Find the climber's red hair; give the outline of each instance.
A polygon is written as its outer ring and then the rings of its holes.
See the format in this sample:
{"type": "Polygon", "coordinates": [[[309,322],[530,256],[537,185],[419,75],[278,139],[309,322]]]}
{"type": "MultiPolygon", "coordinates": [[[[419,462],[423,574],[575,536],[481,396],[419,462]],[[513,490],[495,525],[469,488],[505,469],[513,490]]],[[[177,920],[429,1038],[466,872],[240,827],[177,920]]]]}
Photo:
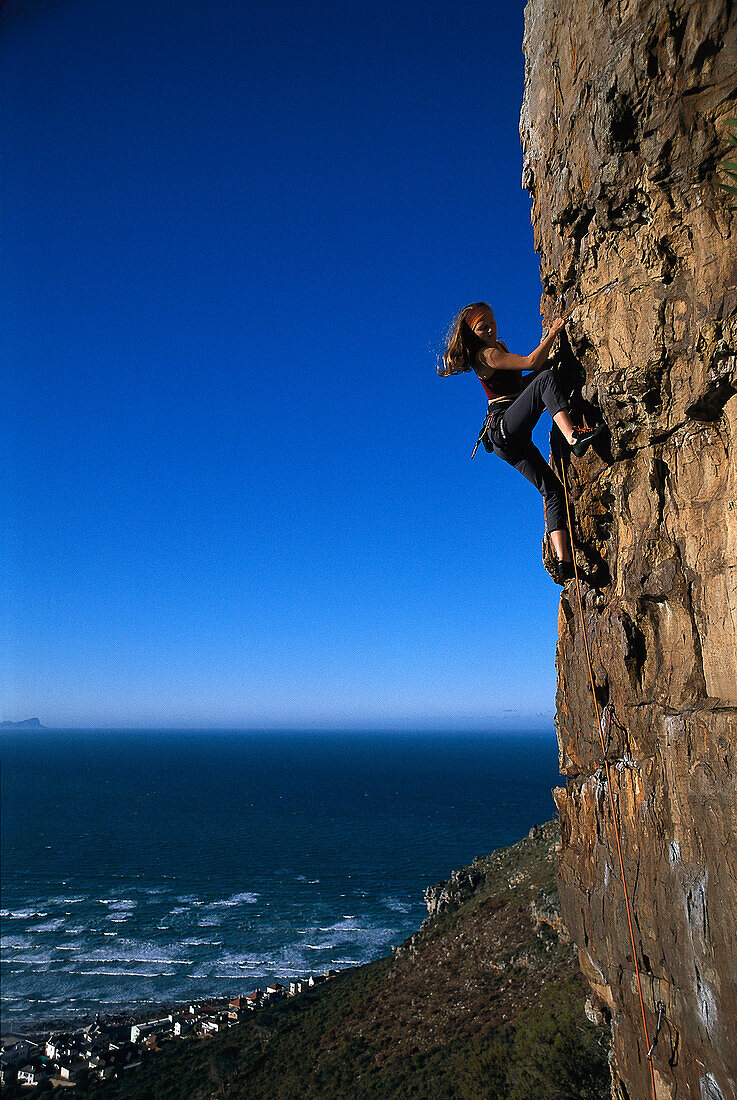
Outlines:
{"type": "Polygon", "coordinates": [[[470,371],[475,353],[485,344],[473,330],[473,326],[487,313],[492,312],[490,306],[482,301],[465,306],[455,317],[446,336],[445,349],[437,365],[437,373],[444,376],[470,371]]]}

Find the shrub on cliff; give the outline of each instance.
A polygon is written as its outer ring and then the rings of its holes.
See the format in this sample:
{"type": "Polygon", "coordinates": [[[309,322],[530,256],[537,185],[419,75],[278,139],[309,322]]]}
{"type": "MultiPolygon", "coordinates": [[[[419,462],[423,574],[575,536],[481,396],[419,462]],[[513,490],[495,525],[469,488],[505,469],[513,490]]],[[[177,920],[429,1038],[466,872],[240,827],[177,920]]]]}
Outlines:
{"type": "Polygon", "coordinates": [[[609,1095],[611,1081],[608,1067],[606,1046],[601,1032],[588,1024],[582,1016],[579,994],[568,991],[558,991],[555,1001],[536,1011],[518,1028],[510,1054],[506,1100],[528,1100],[533,1096],[538,1100],[596,1100],[609,1095]]]}
{"type": "MultiPolygon", "coordinates": [[[[725,171],[730,179],[737,183],[737,163],[730,161],[722,161],[719,166],[724,171],[725,171]]],[[[729,184],[718,181],[719,186],[733,195],[737,195],[737,187],[729,184]]],[[[727,139],[730,145],[737,147],[737,137],[731,134],[727,134],[727,139]]],[[[727,120],[727,126],[737,127],[737,120],[727,120]]]]}

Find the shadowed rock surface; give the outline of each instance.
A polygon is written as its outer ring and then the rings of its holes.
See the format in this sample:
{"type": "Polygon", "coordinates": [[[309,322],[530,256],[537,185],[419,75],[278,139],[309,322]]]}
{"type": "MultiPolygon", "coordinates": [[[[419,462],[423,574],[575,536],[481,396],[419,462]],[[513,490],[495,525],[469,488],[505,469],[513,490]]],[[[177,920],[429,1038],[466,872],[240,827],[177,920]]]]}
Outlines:
{"type": "MultiPolygon", "coordinates": [[[[606,709],[607,752],[621,825],[650,1038],[654,1037],[658,1002],[665,1004],[665,1017],[653,1056],[659,1098],[734,1098],[737,1087],[737,463],[737,322],[737,254],[731,235],[736,216],[729,196],[715,185],[718,164],[729,151],[726,120],[737,118],[737,11],[728,0],[657,3],[649,0],[529,0],[526,11],[526,90],[521,122],[525,184],[532,196],[535,245],[541,257],[544,315],[549,323],[563,305],[573,308],[561,370],[584,387],[575,416],[603,418],[610,430],[610,444],[569,465],[586,622],[599,704],[606,709]]],[[[565,788],[557,793],[563,841],[559,882],[565,920],[594,993],[613,1018],[615,1095],[643,1100],[652,1094],[617,854],[574,586],[566,586],[559,613],[557,724],[565,788]]]]}

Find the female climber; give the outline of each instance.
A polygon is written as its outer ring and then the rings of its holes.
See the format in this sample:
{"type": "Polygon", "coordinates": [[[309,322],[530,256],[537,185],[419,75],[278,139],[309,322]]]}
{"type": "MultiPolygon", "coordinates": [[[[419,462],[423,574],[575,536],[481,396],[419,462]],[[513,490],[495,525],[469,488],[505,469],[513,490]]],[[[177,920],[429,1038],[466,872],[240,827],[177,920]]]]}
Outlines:
{"type": "Polygon", "coordinates": [[[491,307],[485,303],[474,303],[463,308],[454,320],[448,334],[438,373],[444,376],[472,370],[479,377],[488,399],[487,419],[482,433],[488,441],[487,448],[516,469],[538,489],[544,498],[546,527],[555,555],[552,565],[552,576],[561,585],[573,575],[571,549],[566,527],[564,492],[561,482],[532,441],[531,434],[545,407],[576,456],[583,455],[591,443],[603,430],[603,424],[590,430],[574,427],[553,369],[546,369],[548,354],[565,322],[561,316],[554,321],[548,334],[536,349],[527,356],[511,354],[503,342],[497,339],[497,326],[491,307]]]}

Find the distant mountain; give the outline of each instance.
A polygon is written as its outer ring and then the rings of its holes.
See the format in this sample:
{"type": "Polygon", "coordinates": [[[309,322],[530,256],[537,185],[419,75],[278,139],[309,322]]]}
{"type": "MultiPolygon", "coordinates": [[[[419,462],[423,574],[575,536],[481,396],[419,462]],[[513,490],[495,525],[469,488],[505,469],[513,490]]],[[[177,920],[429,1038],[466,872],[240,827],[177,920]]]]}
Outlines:
{"type": "Polygon", "coordinates": [[[26,728],[44,728],[37,717],[33,717],[22,721],[16,722],[5,720],[0,722],[0,728],[11,728],[15,729],[26,728]]]}

